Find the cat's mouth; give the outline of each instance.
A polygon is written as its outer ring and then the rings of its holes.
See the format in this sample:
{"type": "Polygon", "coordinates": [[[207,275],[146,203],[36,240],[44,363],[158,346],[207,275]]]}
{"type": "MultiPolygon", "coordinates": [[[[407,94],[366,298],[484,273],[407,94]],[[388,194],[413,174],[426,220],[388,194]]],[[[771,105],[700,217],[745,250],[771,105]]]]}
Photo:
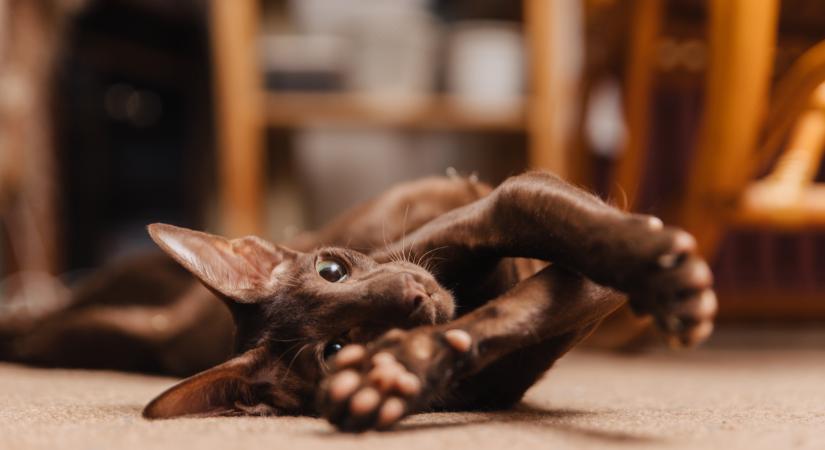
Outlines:
{"type": "Polygon", "coordinates": [[[452,298],[442,293],[436,292],[428,292],[422,298],[414,307],[409,316],[409,320],[412,322],[412,326],[427,325],[434,325],[448,322],[452,318],[454,307],[452,298]]]}
{"type": "Polygon", "coordinates": [[[418,298],[408,318],[416,325],[432,325],[436,323],[436,311],[435,300],[430,293],[418,298]]]}

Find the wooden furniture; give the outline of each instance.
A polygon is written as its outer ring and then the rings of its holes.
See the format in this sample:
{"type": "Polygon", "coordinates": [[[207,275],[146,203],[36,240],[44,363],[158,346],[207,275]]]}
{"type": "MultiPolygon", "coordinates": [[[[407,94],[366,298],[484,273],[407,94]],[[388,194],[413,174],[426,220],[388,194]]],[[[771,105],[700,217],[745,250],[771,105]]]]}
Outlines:
{"type": "Polygon", "coordinates": [[[360,124],[417,129],[436,129],[494,131],[525,131],[529,138],[528,158],[532,166],[545,168],[564,174],[568,166],[565,150],[569,141],[570,116],[576,98],[574,61],[569,49],[582,39],[574,28],[558,26],[575,14],[578,0],[524,0],[526,38],[531,61],[529,77],[530,99],[519,111],[500,117],[492,118],[455,107],[449,96],[433,95],[421,100],[420,107],[397,114],[369,106],[356,95],[344,93],[269,93],[263,90],[262,74],[258,64],[257,41],[260,12],[259,0],[212,0],[210,16],[215,68],[220,196],[224,233],[231,236],[264,233],[264,131],[268,126],[291,127],[314,123],[360,124]],[[561,65],[570,70],[559,71],[561,65]]]}
{"type": "MultiPolygon", "coordinates": [[[[780,79],[774,82],[774,52],[777,40],[779,1],[713,0],[708,3],[708,56],[704,103],[698,140],[688,172],[686,190],[681,202],[673,206],[668,219],[676,222],[696,235],[703,254],[712,260],[726,231],[746,229],[771,230],[796,233],[825,226],[825,186],[814,182],[825,152],[825,41],[807,50],[780,79]]],[[[636,0],[638,6],[647,5],[634,17],[637,24],[631,44],[630,62],[636,60],[627,75],[629,144],[618,170],[618,184],[634,198],[646,159],[647,107],[653,63],[648,42],[656,40],[656,22],[661,21],[659,0],[636,0]]],[[[753,288],[744,285],[734,290],[720,292],[720,317],[724,319],[808,320],[825,317],[825,303],[814,292],[753,288]]],[[[806,253],[812,259],[814,250],[809,248],[806,253]]]]}
{"type": "Polygon", "coordinates": [[[571,170],[570,145],[579,98],[577,90],[581,68],[577,66],[577,52],[584,52],[583,35],[580,29],[583,19],[580,15],[581,2],[577,0],[524,0],[524,14],[530,71],[529,78],[530,85],[527,124],[530,141],[528,152],[528,162],[531,167],[547,169],[566,177],[574,176],[571,170]]]}
{"type": "MultiPolygon", "coordinates": [[[[708,38],[709,56],[706,78],[705,101],[697,143],[684,200],[665,212],[669,220],[677,220],[697,236],[705,255],[712,255],[724,227],[719,224],[730,222],[723,215],[727,216],[753,174],[753,158],[761,132],[773,67],[772,63],[778,14],[778,2],[774,0],[755,2],[744,0],[713,0],[708,2],[709,12],[708,38]]],[[[661,0],[635,0],[633,4],[632,27],[625,80],[625,108],[628,130],[628,138],[616,168],[616,182],[612,193],[614,197],[627,196],[631,209],[638,197],[641,180],[646,169],[650,114],[651,89],[664,4],[661,0]]],[[[775,148],[784,137],[781,133],[770,141],[775,148]]]]}
{"type": "Polygon", "coordinates": [[[638,198],[642,177],[646,169],[646,151],[649,134],[651,89],[654,71],[657,46],[663,11],[663,0],[633,0],[632,5],[631,26],[626,67],[624,89],[627,136],[616,171],[611,193],[613,198],[625,198],[628,208],[632,208],[638,198]]]}
{"type": "Polygon", "coordinates": [[[224,233],[233,236],[245,234],[263,234],[263,177],[264,123],[262,93],[262,76],[257,63],[257,38],[259,14],[258,0],[212,0],[211,5],[211,32],[215,72],[216,112],[220,198],[224,233]]]}
{"type": "Polygon", "coordinates": [[[821,165],[825,148],[825,81],[823,81],[810,96],[808,105],[797,117],[784,152],[780,155],[771,172],[764,178],[747,186],[742,194],[739,204],[732,219],[735,224],[741,226],[767,226],[789,230],[810,227],[825,227],[825,185],[813,182],[821,165]]]}
{"type": "MultiPolygon", "coordinates": [[[[768,101],[778,16],[778,1],[717,0],[710,2],[709,59],[704,111],[697,145],[685,201],[678,209],[680,222],[698,236],[704,253],[712,255],[725,228],[731,226],[752,226],[795,229],[825,225],[825,188],[812,184],[822,158],[825,140],[825,41],[808,50],[776,85],[772,103],[768,101]],[[758,173],[777,158],[769,175],[758,181],[754,181],[758,173]]],[[[617,171],[618,184],[634,199],[644,167],[649,93],[653,67],[651,43],[656,41],[661,12],[661,0],[637,0],[627,79],[629,143],[617,171]]]]}
{"type": "Polygon", "coordinates": [[[752,180],[753,173],[748,163],[758,143],[764,113],[767,107],[778,20],[778,0],[751,1],[747,0],[715,0],[710,3],[709,44],[709,56],[704,108],[697,147],[689,173],[694,174],[690,178],[684,203],[680,209],[680,223],[696,235],[701,251],[710,256],[717,246],[727,223],[726,217],[735,206],[746,185],[752,180]]]}
{"type": "Polygon", "coordinates": [[[24,271],[55,274],[60,272],[58,223],[57,166],[53,143],[53,126],[51,118],[52,80],[56,59],[67,20],[83,3],[53,5],[41,2],[6,2],[0,2],[0,148],[0,163],[4,166],[0,171],[0,218],[6,235],[3,239],[7,252],[3,257],[7,272],[24,271]]]}

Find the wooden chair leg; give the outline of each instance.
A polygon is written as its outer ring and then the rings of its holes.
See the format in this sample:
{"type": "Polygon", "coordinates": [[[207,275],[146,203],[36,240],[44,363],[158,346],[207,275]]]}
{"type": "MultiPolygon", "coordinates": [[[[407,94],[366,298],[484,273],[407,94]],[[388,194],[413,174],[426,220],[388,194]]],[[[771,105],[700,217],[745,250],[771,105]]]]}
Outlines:
{"type": "Polygon", "coordinates": [[[257,62],[258,0],[211,0],[211,29],[217,109],[216,117],[219,167],[222,232],[230,236],[249,234],[261,234],[264,230],[263,218],[264,166],[263,162],[262,89],[261,75],[257,62]]]}
{"type": "Polygon", "coordinates": [[[750,171],[747,166],[755,149],[768,94],[776,36],[778,13],[778,0],[711,0],[710,5],[709,43],[710,48],[705,105],[696,153],[690,169],[689,181],[682,211],[682,225],[696,235],[702,254],[709,255],[714,252],[723,233],[725,215],[729,214],[749,180],[750,171]]]}
{"type": "Polygon", "coordinates": [[[624,92],[625,111],[628,133],[626,141],[616,168],[616,173],[611,195],[614,199],[626,197],[628,209],[633,209],[638,196],[646,166],[651,94],[659,32],[663,11],[662,0],[633,0],[630,36],[624,92]]]}
{"type": "Polygon", "coordinates": [[[3,15],[0,25],[0,143],[5,161],[11,165],[3,169],[5,197],[2,221],[10,242],[10,255],[7,259],[8,269],[36,272],[59,273],[61,269],[58,218],[59,191],[56,181],[57,168],[51,113],[53,74],[66,19],[75,11],[71,8],[56,8],[43,2],[4,2],[0,11],[3,15]]]}
{"type": "Polygon", "coordinates": [[[530,101],[528,107],[529,163],[531,167],[551,170],[567,178],[571,177],[569,152],[577,101],[577,85],[580,76],[583,47],[582,25],[584,19],[581,13],[581,0],[524,0],[527,42],[530,64],[530,101]]]}

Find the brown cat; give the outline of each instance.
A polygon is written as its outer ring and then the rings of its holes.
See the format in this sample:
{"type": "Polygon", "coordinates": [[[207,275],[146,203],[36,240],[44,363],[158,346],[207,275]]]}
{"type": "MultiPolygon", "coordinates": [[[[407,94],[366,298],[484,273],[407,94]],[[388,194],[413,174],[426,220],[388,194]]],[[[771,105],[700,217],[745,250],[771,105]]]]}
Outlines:
{"type": "MultiPolygon", "coordinates": [[[[146,418],[226,414],[322,414],[342,430],[389,427],[407,414],[430,409],[505,408],[519,401],[525,391],[557,360],[628,299],[635,312],[652,315],[662,330],[683,345],[694,345],[709,336],[716,307],[710,269],[696,254],[693,237],[680,230],[664,227],[657,218],[624,213],[549,174],[533,172],[508,179],[494,190],[472,179],[431,178],[401,185],[340,217],[315,234],[303,235],[282,247],[252,236],[233,240],[163,224],[148,227],[153,240],[208,288],[179,286],[154,301],[136,298],[110,303],[102,313],[99,300],[58,312],[15,337],[16,344],[5,347],[7,356],[16,360],[66,365],[58,356],[87,355],[87,366],[129,368],[130,351],[154,370],[181,374],[224,356],[231,325],[215,306],[214,296],[226,303],[235,325],[234,358],[183,381],[157,397],[143,410],[146,418]],[[91,352],[103,344],[96,332],[126,348],[91,352]]],[[[94,291],[94,299],[130,278],[135,286],[126,297],[146,295],[124,271],[116,284],[108,274],[94,291]]],[[[167,276],[175,271],[157,261],[144,278],[167,276]]]]}

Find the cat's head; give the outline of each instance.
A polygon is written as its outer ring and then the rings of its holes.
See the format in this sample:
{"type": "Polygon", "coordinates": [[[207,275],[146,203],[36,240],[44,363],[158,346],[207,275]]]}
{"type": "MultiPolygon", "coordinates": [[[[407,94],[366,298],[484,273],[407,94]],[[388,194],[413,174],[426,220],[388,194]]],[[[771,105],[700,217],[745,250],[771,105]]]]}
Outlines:
{"type": "Polygon", "coordinates": [[[190,415],[209,415],[247,412],[291,414],[312,412],[316,385],[327,371],[327,360],[346,344],[368,342],[392,328],[409,328],[420,325],[442,323],[451,319],[454,309],[454,299],[425,268],[405,261],[379,263],[363,253],[341,248],[323,248],[305,253],[278,246],[256,237],[246,237],[234,240],[163,224],[149,226],[150,234],[157,244],[229,305],[236,324],[236,356],[225,363],[182,381],[153,400],[143,411],[146,418],[163,418],[190,415]]]}

